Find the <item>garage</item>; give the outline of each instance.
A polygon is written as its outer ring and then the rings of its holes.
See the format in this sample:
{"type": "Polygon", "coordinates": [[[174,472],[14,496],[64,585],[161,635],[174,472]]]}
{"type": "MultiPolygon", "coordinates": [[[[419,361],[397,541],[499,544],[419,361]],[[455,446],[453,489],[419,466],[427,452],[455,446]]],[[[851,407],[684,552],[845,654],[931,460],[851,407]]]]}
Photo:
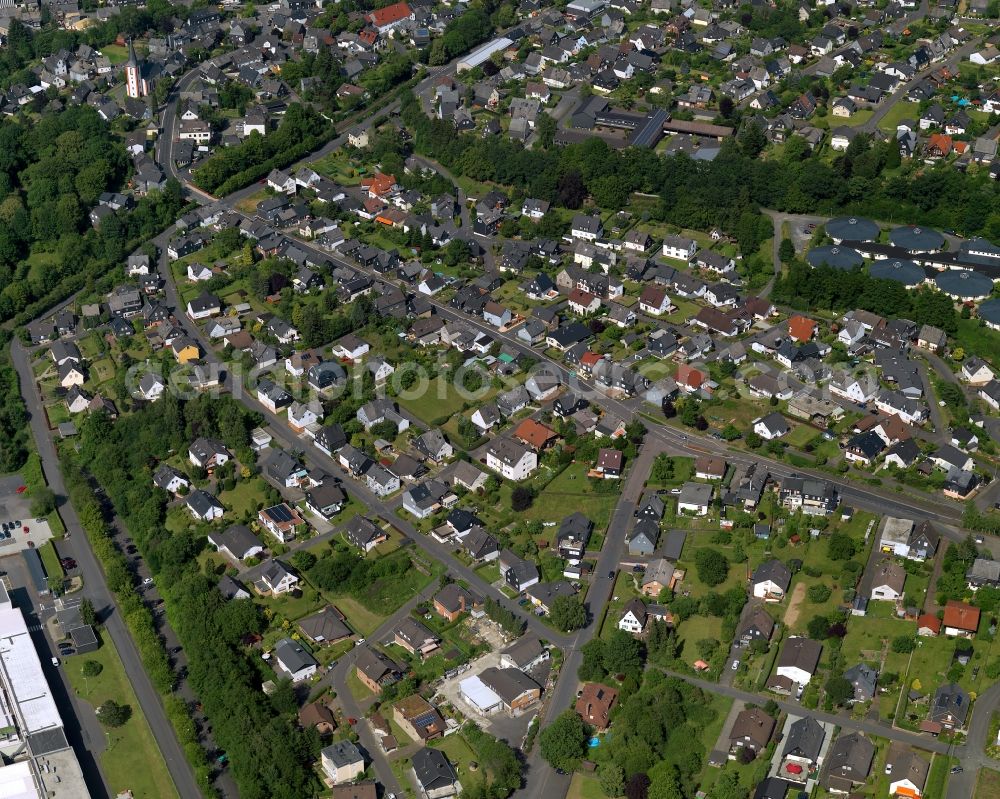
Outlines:
{"type": "Polygon", "coordinates": [[[459,685],[461,695],[475,710],[484,715],[492,714],[501,708],[502,704],[501,697],[484,684],[479,676],[472,676],[461,681],[459,685]]]}

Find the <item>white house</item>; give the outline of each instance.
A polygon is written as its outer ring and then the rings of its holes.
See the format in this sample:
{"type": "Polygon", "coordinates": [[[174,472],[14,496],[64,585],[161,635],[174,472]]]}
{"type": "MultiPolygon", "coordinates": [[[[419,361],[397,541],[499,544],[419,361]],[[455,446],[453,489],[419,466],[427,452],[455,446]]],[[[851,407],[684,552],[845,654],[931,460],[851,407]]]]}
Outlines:
{"type": "Polygon", "coordinates": [[[692,239],[680,236],[667,236],[663,242],[662,251],[663,256],[688,262],[694,257],[697,251],[697,242],[692,239]]]}
{"type": "Polygon", "coordinates": [[[197,262],[192,262],[187,265],[187,277],[189,281],[196,282],[201,282],[210,280],[213,276],[212,270],[205,265],[197,262]]]}
{"type": "Polygon", "coordinates": [[[355,362],[360,362],[364,355],[368,353],[370,349],[369,344],[353,334],[348,334],[341,339],[337,344],[332,347],[331,351],[334,356],[344,359],[349,359],[355,362]]]}
{"type": "Polygon", "coordinates": [[[507,479],[517,481],[525,480],[537,469],[537,456],[535,452],[509,438],[504,437],[493,440],[487,449],[486,460],[487,467],[497,472],[507,479]]]}
{"type": "Polygon", "coordinates": [[[773,440],[781,437],[785,435],[790,431],[787,422],[784,417],[780,412],[775,411],[766,416],[753,420],[753,426],[754,432],[762,438],[766,440],[773,440]]]}
{"type": "Polygon", "coordinates": [[[992,369],[981,359],[975,356],[971,356],[965,360],[962,366],[961,375],[963,380],[974,386],[980,386],[985,385],[994,379],[995,375],[992,369]]]}
{"type": "Polygon", "coordinates": [[[318,663],[309,652],[304,649],[300,643],[289,638],[284,638],[277,642],[273,653],[273,657],[279,671],[285,674],[294,683],[308,679],[315,675],[318,667],[318,663]]]}
{"type": "Polygon", "coordinates": [[[678,497],[678,513],[693,513],[699,516],[707,515],[713,494],[713,488],[712,484],[688,482],[684,484],[678,497]]]}
{"type": "Polygon", "coordinates": [[[297,588],[299,581],[298,576],[291,572],[281,561],[271,560],[264,567],[261,573],[261,587],[273,594],[281,594],[291,592],[297,588]]]}
{"type": "Polygon", "coordinates": [[[817,668],[822,651],[821,644],[804,637],[791,637],[786,642],[777,662],[776,675],[787,679],[798,686],[803,687],[809,683],[817,668]]]}
{"type": "Polygon", "coordinates": [[[185,503],[188,510],[195,519],[202,521],[212,521],[222,517],[225,510],[217,498],[201,489],[197,489],[189,494],[186,498],[185,503]]]}
{"type": "Polygon", "coordinates": [[[645,606],[642,601],[637,598],[633,598],[625,607],[618,623],[619,629],[634,635],[641,634],[645,626],[646,616],[645,606]]]}
{"type": "Polygon", "coordinates": [[[886,560],[877,566],[871,584],[871,599],[876,600],[898,602],[903,596],[906,573],[902,567],[892,561],[886,560]]]}
{"type": "Polygon", "coordinates": [[[753,594],[755,598],[762,599],[769,602],[777,602],[783,599],[788,589],[791,579],[791,571],[781,562],[774,558],[761,564],[755,571],[751,579],[753,594]]]}

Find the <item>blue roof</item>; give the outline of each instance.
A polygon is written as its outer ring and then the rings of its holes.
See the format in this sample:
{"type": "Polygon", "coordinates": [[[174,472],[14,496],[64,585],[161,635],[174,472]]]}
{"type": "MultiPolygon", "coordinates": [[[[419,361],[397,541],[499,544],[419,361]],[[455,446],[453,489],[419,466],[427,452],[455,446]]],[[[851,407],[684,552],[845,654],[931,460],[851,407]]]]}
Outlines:
{"type": "Polygon", "coordinates": [[[989,278],[970,270],[946,270],[935,276],[935,283],[940,290],[950,296],[962,299],[972,299],[989,296],[993,288],[993,283],[989,278]]]}
{"type": "Polygon", "coordinates": [[[873,221],[863,217],[840,217],[829,220],[825,227],[826,233],[832,238],[836,240],[873,241],[877,240],[880,232],[879,226],[873,221]]]}
{"type": "Polygon", "coordinates": [[[864,260],[860,253],[853,248],[834,245],[826,245],[811,249],[806,256],[807,262],[814,267],[825,265],[839,270],[848,271],[862,265],[864,260]]]}
{"type": "Polygon", "coordinates": [[[912,261],[904,259],[883,259],[874,261],[869,268],[869,274],[874,278],[893,280],[901,283],[908,287],[919,285],[926,279],[926,274],[923,268],[912,261]]]}
{"type": "Polygon", "coordinates": [[[911,251],[918,252],[934,251],[942,248],[945,240],[942,234],[933,229],[915,226],[905,226],[892,229],[889,234],[889,240],[894,245],[911,251]]]}
{"type": "Polygon", "coordinates": [[[992,298],[985,301],[979,305],[977,312],[978,317],[992,324],[1000,324],[1000,299],[996,298],[992,298]]]}

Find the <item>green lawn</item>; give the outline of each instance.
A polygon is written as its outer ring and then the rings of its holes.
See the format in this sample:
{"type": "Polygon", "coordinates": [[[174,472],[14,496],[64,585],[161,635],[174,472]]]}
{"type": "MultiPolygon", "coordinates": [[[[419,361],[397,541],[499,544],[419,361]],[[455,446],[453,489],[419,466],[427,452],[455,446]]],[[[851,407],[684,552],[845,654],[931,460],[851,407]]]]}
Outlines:
{"type": "Polygon", "coordinates": [[[567,799],[604,799],[604,794],[600,786],[599,780],[594,776],[578,772],[573,775],[567,795],[567,799]]]}
{"type": "Polygon", "coordinates": [[[500,579],[499,567],[495,563],[491,562],[492,563],[485,563],[477,567],[475,571],[482,579],[491,584],[500,579]]]}
{"type": "Polygon", "coordinates": [[[63,577],[64,571],[59,561],[59,557],[51,540],[40,547],[38,549],[45,571],[48,577],[63,577]]]}
{"type": "Polygon", "coordinates": [[[815,428],[809,425],[800,424],[795,426],[784,439],[789,445],[800,449],[809,442],[821,434],[815,428]]]}
{"type": "Polygon", "coordinates": [[[951,767],[959,764],[959,759],[938,754],[934,754],[925,787],[925,796],[930,797],[945,797],[947,792],[946,788],[951,767]]]}
{"type": "Polygon", "coordinates": [[[67,659],[63,669],[76,694],[95,708],[109,699],[128,705],[132,708],[132,717],[121,727],[109,731],[110,746],[99,756],[102,770],[111,790],[117,792],[131,791],[135,799],[177,799],[178,795],[116,651],[108,641],[97,652],[67,659]],[[104,668],[97,677],[85,678],[80,671],[85,660],[95,660],[104,668]]]}
{"type": "Polygon", "coordinates": [[[350,628],[364,636],[369,635],[383,623],[386,617],[378,614],[365,607],[351,596],[341,595],[332,598],[332,602],[337,606],[346,617],[350,628]]]}
{"type": "Polygon", "coordinates": [[[912,102],[898,102],[892,107],[880,121],[878,125],[880,130],[891,133],[895,131],[899,122],[906,119],[916,121],[919,115],[919,104],[912,102]]]}
{"type": "Polygon", "coordinates": [[[256,514],[257,504],[263,499],[266,488],[266,484],[260,476],[256,476],[249,480],[238,480],[232,491],[224,491],[219,494],[218,498],[225,508],[238,518],[242,518],[245,513],[256,514]]]}
{"type": "MultiPolygon", "coordinates": [[[[916,634],[916,623],[893,618],[878,618],[875,614],[878,606],[888,603],[874,602],[869,605],[871,612],[867,617],[852,617],[847,624],[848,633],[843,640],[842,649],[843,661],[847,669],[863,660],[879,666],[883,641],[889,642],[884,671],[900,674],[905,672],[909,655],[892,652],[891,641],[899,636],[916,634]]],[[[815,614],[808,612],[801,614],[808,619],[815,614]]]]}
{"type": "Polygon", "coordinates": [[[372,696],[371,692],[360,680],[357,676],[356,670],[352,668],[347,678],[347,685],[352,697],[357,701],[361,701],[367,699],[372,696]]]}
{"type": "MultiPolygon", "coordinates": [[[[397,399],[401,408],[407,411],[429,425],[462,410],[467,400],[462,397],[456,389],[451,378],[442,375],[432,380],[418,396],[413,398],[401,396],[397,399]]],[[[485,402],[493,392],[484,392],[481,402],[485,402]]]]}
{"type": "Polygon", "coordinates": [[[619,496],[617,492],[595,490],[591,480],[586,476],[590,465],[585,463],[573,463],[547,485],[535,500],[532,506],[520,516],[527,520],[553,521],[560,522],[565,517],[578,510],[594,522],[595,532],[601,532],[607,528],[619,496]]]}
{"type": "Polygon", "coordinates": [[[475,760],[474,751],[460,734],[454,734],[447,737],[429,742],[429,745],[444,752],[451,764],[456,768],[461,782],[465,785],[471,785],[471,773],[469,769],[469,763],[475,760]]]}
{"type": "Polygon", "coordinates": [[[673,375],[676,371],[672,363],[653,358],[645,360],[639,363],[636,368],[637,371],[651,381],[655,382],[666,376],[673,375]]]}
{"type": "Polygon", "coordinates": [[[955,337],[956,346],[961,347],[965,350],[966,356],[973,354],[978,355],[996,367],[1000,362],[1000,332],[980,325],[977,319],[958,319],[958,330],[955,337]]]}
{"type": "Polygon", "coordinates": [[[29,266],[27,277],[27,281],[42,284],[46,281],[45,273],[49,268],[58,264],[59,260],[59,256],[55,253],[40,251],[35,251],[30,254],[26,260],[29,266]]]}
{"type": "Polygon", "coordinates": [[[92,365],[93,377],[96,383],[100,384],[112,379],[115,374],[115,367],[113,361],[107,358],[96,361],[92,365]]]}
{"type": "Polygon", "coordinates": [[[100,48],[101,54],[107,57],[112,64],[117,64],[124,63],[128,58],[128,51],[126,47],[121,45],[108,44],[100,48]]]}
{"type": "Polygon", "coordinates": [[[974,797],[973,799],[995,799],[995,797],[1000,796],[1000,771],[984,768],[979,771],[974,797]]]}
{"type": "Polygon", "coordinates": [[[852,114],[850,118],[845,118],[829,115],[828,120],[830,128],[834,129],[840,126],[856,127],[869,121],[875,112],[871,109],[861,109],[852,114]]]}
{"type": "Polygon", "coordinates": [[[697,642],[703,639],[708,639],[716,641],[721,641],[722,618],[695,615],[678,624],[678,637],[684,644],[682,658],[687,663],[692,664],[701,657],[696,646],[697,642]]]}

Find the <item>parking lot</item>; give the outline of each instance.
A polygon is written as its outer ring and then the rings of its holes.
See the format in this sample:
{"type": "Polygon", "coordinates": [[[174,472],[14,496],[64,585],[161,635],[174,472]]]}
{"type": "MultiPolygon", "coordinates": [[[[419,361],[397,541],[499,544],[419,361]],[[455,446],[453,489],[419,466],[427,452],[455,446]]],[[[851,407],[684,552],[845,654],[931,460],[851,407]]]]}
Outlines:
{"type": "Polygon", "coordinates": [[[52,532],[47,520],[34,518],[30,511],[30,499],[26,491],[19,493],[18,489],[25,485],[21,475],[14,474],[0,478],[0,557],[15,553],[30,547],[38,547],[52,538],[52,532]],[[4,530],[2,525],[7,525],[8,529],[4,530]]]}

